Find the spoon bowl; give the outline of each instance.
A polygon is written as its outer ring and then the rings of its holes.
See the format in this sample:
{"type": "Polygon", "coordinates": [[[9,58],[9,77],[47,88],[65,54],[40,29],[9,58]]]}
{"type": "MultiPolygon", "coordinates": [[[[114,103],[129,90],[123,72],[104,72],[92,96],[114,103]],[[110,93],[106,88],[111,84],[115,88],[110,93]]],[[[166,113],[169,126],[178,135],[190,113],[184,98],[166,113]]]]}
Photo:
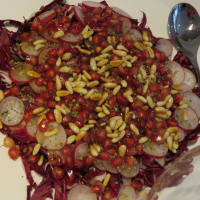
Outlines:
{"type": "Polygon", "coordinates": [[[173,40],[175,47],[190,59],[197,76],[197,80],[200,87],[200,70],[197,61],[197,53],[200,43],[200,17],[198,13],[195,9],[194,7],[187,3],[179,3],[173,7],[170,13],[168,20],[169,35],[173,40]]]}

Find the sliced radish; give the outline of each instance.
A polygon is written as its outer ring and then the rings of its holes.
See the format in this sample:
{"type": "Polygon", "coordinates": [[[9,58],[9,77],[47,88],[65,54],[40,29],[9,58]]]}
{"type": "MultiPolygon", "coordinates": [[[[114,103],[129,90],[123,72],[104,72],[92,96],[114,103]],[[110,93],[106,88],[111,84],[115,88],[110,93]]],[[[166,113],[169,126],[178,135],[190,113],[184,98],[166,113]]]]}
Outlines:
{"type": "Polygon", "coordinates": [[[24,132],[26,124],[25,120],[24,122],[23,120],[19,125],[15,126],[9,127],[10,132],[11,130],[10,134],[15,133],[20,133],[24,132]]]}
{"type": "Polygon", "coordinates": [[[137,196],[135,191],[132,186],[126,185],[122,185],[120,188],[118,196],[118,200],[136,200],[136,198],[137,196]]]}
{"type": "Polygon", "coordinates": [[[168,150],[167,144],[163,143],[164,144],[157,144],[154,142],[149,140],[148,142],[147,140],[147,142],[143,144],[143,150],[145,154],[152,157],[159,158],[163,157],[167,154],[168,150]]]}
{"type": "Polygon", "coordinates": [[[39,51],[35,50],[34,46],[26,42],[22,42],[21,44],[21,48],[22,52],[23,53],[27,56],[38,56],[39,55],[39,51]]]}
{"type": "Polygon", "coordinates": [[[48,90],[47,89],[45,86],[38,86],[35,82],[35,80],[34,80],[30,82],[29,83],[29,84],[32,89],[35,93],[40,94],[48,90]]]}
{"type": "Polygon", "coordinates": [[[116,168],[112,165],[110,161],[104,161],[104,166],[106,170],[106,171],[110,172],[114,174],[117,174],[118,172],[116,168]]]}
{"type": "Polygon", "coordinates": [[[171,42],[167,39],[159,39],[157,42],[155,48],[156,46],[156,50],[157,49],[165,54],[166,58],[167,57],[171,56],[173,50],[173,46],[171,42]]]}
{"type": "Polygon", "coordinates": [[[105,8],[105,5],[102,4],[97,2],[89,1],[83,1],[82,3],[85,7],[92,8],[97,8],[102,7],[100,8],[105,8]]]}
{"type": "Polygon", "coordinates": [[[186,68],[183,68],[183,69],[185,73],[184,81],[183,82],[183,87],[184,87],[183,89],[184,91],[188,90],[192,90],[195,86],[197,82],[195,74],[190,70],[186,68]],[[184,86],[185,85],[185,88],[184,86]]]}
{"type": "Polygon", "coordinates": [[[38,17],[43,23],[47,23],[48,22],[54,18],[56,14],[54,10],[49,10],[39,15],[38,17]]]}
{"type": "Polygon", "coordinates": [[[181,109],[176,109],[175,114],[175,119],[177,120],[179,127],[185,130],[191,130],[195,129],[198,125],[198,117],[194,110],[192,108],[188,107],[189,108],[181,109]],[[187,118],[185,121],[184,116],[185,114],[187,118]]]}
{"type": "Polygon", "coordinates": [[[74,159],[77,160],[81,160],[85,157],[89,155],[89,148],[87,143],[80,143],[76,145],[74,152],[74,159]]]}
{"type": "Polygon", "coordinates": [[[180,128],[178,132],[180,133],[180,138],[177,140],[181,142],[182,141],[183,141],[187,134],[185,133],[187,132],[185,132],[181,129],[180,128]]]}
{"type": "Polygon", "coordinates": [[[130,178],[125,178],[123,177],[122,179],[123,185],[131,185],[132,179],[130,178]]]}
{"type": "Polygon", "coordinates": [[[91,188],[89,186],[83,185],[77,184],[79,185],[74,186],[68,193],[67,198],[67,200],[97,200],[97,198],[96,194],[92,192],[91,188]]]}
{"type": "Polygon", "coordinates": [[[75,15],[78,21],[82,23],[82,24],[86,23],[84,21],[84,16],[82,10],[80,6],[75,6],[74,9],[75,15]]]}
{"type": "Polygon", "coordinates": [[[25,63],[20,62],[17,64],[12,68],[11,68],[10,72],[10,76],[12,80],[18,84],[23,84],[28,82],[33,78],[29,76],[28,77],[27,72],[33,69],[32,65],[25,63]]]}
{"type": "Polygon", "coordinates": [[[105,161],[99,159],[95,159],[93,163],[94,163],[95,167],[99,169],[99,170],[106,171],[106,169],[104,165],[104,163],[105,161]]]}
{"type": "Polygon", "coordinates": [[[61,125],[56,122],[52,122],[48,124],[48,129],[52,129],[56,128],[57,130],[56,134],[50,136],[46,136],[38,130],[36,136],[38,143],[40,143],[45,149],[52,150],[58,150],[62,148],[65,145],[66,141],[66,135],[65,130],[62,125],[61,125]]]}
{"type": "Polygon", "coordinates": [[[183,83],[185,77],[185,73],[182,66],[178,63],[174,61],[168,61],[166,64],[167,67],[171,70],[172,74],[172,78],[173,84],[178,85],[183,83]]]}
{"type": "Polygon", "coordinates": [[[66,34],[62,37],[60,39],[61,41],[69,43],[74,44],[81,42],[82,38],[83,39],[81,34],[77,35],[75,35],[71,33],[68,33],[66,34]]]}
{"type": "Polygon", "coordinates": [[[122,21],[122,33],[125,34],[130,31],[132,26],[131,22],[128,18],[122,17],[121,16],[120,21],[122,21]]]}
{"type": "Polygon", "coordinates": [[[26,130],[27,134],[28,134],[33,137],[35,138],[37,130],[37,127],[38,117],[33,117],[35,118],[31,118],[28,122],[26,126],[26,130]]]}
{"type": "Polygon", "coordinates": [[[112,8],[114,12],[118,13],[120,16],[125,17],[131,19],[132,18],[129,14],[117,7],[110,7],[112,8]]]}
{"type": "Polygon", "coordinates": [[[165,165],[165,157],[161,158],[154,158],[154,159],[160,166],[164,167],[165,165]]]}
{"type": "Polygon", "coordinates": [[[139,165],[137,161],[133,156],[132,158],[134,159],[133,163],[134,161],[134,166],[129,167],[131,166],[129,166],[125,163],[124,163],[121,165],[117,167],[118,172],[123,176],[127,178],[132,178],[136,176],[139,172],[139,165]]]}
{"type": "Polygon", "coordinates": [[[188,106],[192,108],[194,110],[195,110],[196,115],[197,113],[198,118],[200,118],[200,99],[195,93],[191,92],[186,92],[182,94],[184,95],[183,96],[186,98],[187,102],[186,102],[188,106]]]}
{"type": "Polygon", "coordinates": [[[142,35],[139,31],[135,29],[131,29],[128,33],[128,34],[133,41],[141,41],[142,39],[142,35]]]}
{"type": "Polygon", "coordinates": [[[8,96],[1,101],[0,106],[0,119],[5,125],[10,126],[17,126],[22,120],[24,116],[24,112],[25,108],[23,103],[19,98],[12,96],[8,96]]]}

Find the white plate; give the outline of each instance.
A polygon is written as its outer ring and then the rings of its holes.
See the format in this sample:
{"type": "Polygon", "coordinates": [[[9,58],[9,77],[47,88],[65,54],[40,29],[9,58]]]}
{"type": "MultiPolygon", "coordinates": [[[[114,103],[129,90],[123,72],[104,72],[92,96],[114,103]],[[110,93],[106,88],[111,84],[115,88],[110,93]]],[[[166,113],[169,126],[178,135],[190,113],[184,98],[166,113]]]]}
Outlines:
{"type": "MultiPolygon", "coordinates": [[[[168,15],[172,7],[177,3],[181,2],[181,0],[123,0],[125,1],[119,0],[108,0],[109,5],[117,6],[124,10],[130,14],[135,18],[141,19],[142,15],[141,11],[144,11],[147,15],[147,22],[149,26],[153,32],[155,36],[162,37],[168,37],[167,32],[167,21],[168,15]]],[[[0,199],[9,200],[26,200],[26,187],[27,183],[24,172],[22,164],[20,159],[15,162],[8,158],[7,151],[4,147],[0,147],[0,161],[1,159],[0,168],[0,199]]],[[[23,17],[28,18],[33,12],[38,10],[41,6],[51,1],[49,0],[7,0],[1,2],[0,11],[0,19],[9,19],[23,20],[23,17]]],[[[200,190],[194,190],[193,194],[194,196],[189,196],[185,194],[180,196],[181,190],[177,192],[173,190],[166,190],[163,192],[161,194],[160,200],[167,200],[171,199],[182,200],[199,199],[200,194],[200,190]]],[[[185,0],[185,2],[193,4],[200,13],[200,0],[185,0]]],[[[186,186],[191,184],[196,176],[194,175],[186,182],[186,186]]],[[[69,0],[68,3],[75,4],[81,1],[77,0],[69,0]]],[[[0,146],[3,142],[3,137],[4,136],[0,135],[0,146]]]]}

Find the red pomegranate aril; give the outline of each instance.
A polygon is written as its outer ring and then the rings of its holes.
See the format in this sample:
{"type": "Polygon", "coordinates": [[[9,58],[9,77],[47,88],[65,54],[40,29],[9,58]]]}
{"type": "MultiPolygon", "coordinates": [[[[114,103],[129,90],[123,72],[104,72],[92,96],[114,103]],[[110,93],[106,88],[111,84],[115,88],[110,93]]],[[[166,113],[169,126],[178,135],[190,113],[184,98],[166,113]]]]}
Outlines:
{"type": "Polygon", "coordinates": [[[36,155],[30,155],[28,159],[29,162],[33,164],[37,162],[38,160],[38,156],[36,155]]]}
{"type": "Polygon", "coordinates": [[[103,194],[103,199],[101,200],[109,200],[114,198],[114,194],[112,190],[110,188],[106,188],[106,189],[103,194]]]}
{"type": "Polygon", "coordinates": [[[175,104],[179,104],[182,99],[182,96],[180,94],[177,94],[173,95],[174,102],[175,104]]]}
{"type": "Polygon", "coordinates": [[[47,59],[46,62],[48,65],[55,65],[56,61],[56,59],[51,57],[47,59]]]}
{"type": "Polygon", "coordinates": [[[55,121],[55,117],[53,111],[51,111],[51,110],[47,112],[46,116],[49,122],[50,121],[55,121]]]}
{"type": "Polygon", "coordinates": [[[113,155],[117,152],[115,148],[110,148],[106,150],[109,154],[113,155]]]}
{"type": "Polygon", "coordinates": [[[94,158],[90,156],[88,156],[83,159],[85,165],[87,166],[91,166],[93,162],[94,158]]]}
{"type": "Polygon", "coordinates": [[[143,186],[139,181],[133,181],[132,180],[131,185],[135,190],[141,191],[143,186]]]}
{"type": "Polygon", "coordinates": [[[18,86],[14,86],[10,89],[10,93],[15,96],[18,95],[20,90],[18,86]]]}
{"type": "Polygon", "coordinates": [[[103,160],[110,160],[110,157],[108,153],[104,152],[100,152],[98,157],[103,160]]]}
{"type": "Polygon", "coordinates": [[[112,146],[112,142],[108,139],[106,139],[103,145],[103,148],[106,149],[107,149],[112,146]]]}
{"type": "Polygon", "coordinates": [[[38,127],[41,132],[45,132],[48,128],[48,123],[47,119],[44,119],[39,123],[38,127]]]}
{"type": "Polygon", "coordinates": [[[119,95],[117,97],[117,101],[123,105],[126,106],[128,104],[128,100],[123,96],[119,95]]]}
{"type": "Polygon", "coordinates": [[[128,148],[127,152],[127,156],[133,156],[137,154],[136,148],[135,147],[132,147],[128,148]]]}
{"type": "Polygon", "coordinates": [[[122,157],[118,156],[114,158],[113,159],[111,162],[114,167],[117,167],[123,163],[123,161],[122,157]]]}
{"type": "Polygon", "coordinates": [[[104,130],[100,130],[102,131],[99,131],[96,135],[98,141],[100,142],[104,142],[104,141],[106,138],[106,131],[104,130]]]}
{"type": "Polygon", "coordinates": [[[42,92],[42,96],[45,97],[43,98],[47,100],[51,98],[50,94],[48,92],[44,92],[43,94],[42,92]]]}
{"type": "Polygon", "coordinates": [[[48,89],[49,91],[53,91],[57,88],[55,88],[55,83],[53,81],[49,81],[47,84],[48,89]]]}
{"type": "Polygon", "coordinates": [[[62,179],[64,177],[64,173],[63,169],[58,167],[54,167],[53,170],[54,177],[57,179],[62,179]]]}
{"type": "Polygon", "coordinates": [[[11,146],[13,147],[9,148],[8,153],[11,159],[14,160],[15,160],[19,157],[20,153],[19,148],[16,146],[11,146]]]}
{"type": "Polygon", "coordinates": [[[44,71],[49,71],[51,68],[52,67],[48,64],[46,62],[43,66],[44,71]]]}
{"type": "Polygon", "coordinates": [[[55,75],[55,71],[52,69],[46,72],[46,76],[48,79],[52,79],[55,75]]]}
{"type": "Polygon", "coordinates": [[[143,152],[143,150],[142,145],[138,144],[137,146],[136,144],[136,149],[138,153],[138,154],[142,154],[143,152]]]}
{"type": "Polygon", "coordinates": [[[92,192],[97,193],[101,193],[103,189],[103,186],[101,182],[101,186],[99,182],[99,184],[95,183],[95,185],[92,185],[91,188],[92,192]]]}
{"type": "Polygon", "coordinates": [[[57,57],[58,56],[57,51],[56,49],[51,49],[53,50],[49,50],[48,55],[53,57],[57,57]]]}
{"type": "Polygon", "coordinates": [[[177,121],[176,123],[175,119],[170,119],[167,121],[167,125],[170,127],[171,126],[177,126],[177,121]]]}
{"type": "Polygon", "coordinates": [[[147,113],[141,109],[138,109],[137,113],[139,118],[143,120],[146,120],[147,118],[147,113]]]}
{"type": "Polygon", "coordinates": [[[73,159],[71,155],[66,155],[65,160],[65,164],[68,169],[72,169],[74,167],[74,163],[73,159]]]}
{"type": "Polygon", "coordinates": [[[84,165],[84,164],[83,160],[76,160],[75,162],[75,166],[79,169],[81,169],[84,165]]]}
{"type": "Polygon", "coordinates": [[[149,137],[152,136],[153,133],[151,129],[147,128],[145,128],[146,135],[149,137]]]}
{"type": "Polygon", "coordinates": [[[135,143],[134,139],[132,138],[124,138],[123,143],[124,141],[124,144],[128,147],[132,147],[135,143]]]}
{"type": "Polygon", "coordinates": [[[76,119],[74,123],[80,128],[83,126],[83,121],[79,119],[76,119]]]}
{"type": "Polygon", "coordinates": [[[148,128],[152,128],[154,123],[153,122],[152,120],[148,120],[146,123],[146,125],[148,128]]]}
{"type": "Polygon", "coordinates": [[[134,164],[134,160],[132,156],[125,156],[124,158],[124,162],[129,166],[133,166],[134,164]]]}
{"type": "Polygon", "coordinates": [[[39,86],[43,86],[45,82],[43,78],[37,78],[35,81],[35,83],[39,86]]]}
{"type": "Polygon", "coordinates": [[[44,99],[41,97],[39,96],[35,98],[35,103],[40,106],[43,106],[44,104],[44,99]]]}
{"type": "Polygon", "coordinates": [[[42,65],[38,65],[36,70],[38,73],[42,73],[44,71],[44,67],[42,65]]]}
{"type": "Polygon", "coordinates": [[[25,111],[24,118],[25,121],[29,121],[32,116],[32,111],[25,111]]]}
{"type": "Polygon", "coordinates": [[[50,100],[49,102],[48,100],[47,106],[50,108],[54,108],[56,105],[56,101],[52,100],[50,100]]]}
{"type": "Polygon", "coordinates": [[[67,144],[61,149],[63,150],[61,150],[64,155],[71,155],[72,151],[72,146],[71,146],[67,144]]]}

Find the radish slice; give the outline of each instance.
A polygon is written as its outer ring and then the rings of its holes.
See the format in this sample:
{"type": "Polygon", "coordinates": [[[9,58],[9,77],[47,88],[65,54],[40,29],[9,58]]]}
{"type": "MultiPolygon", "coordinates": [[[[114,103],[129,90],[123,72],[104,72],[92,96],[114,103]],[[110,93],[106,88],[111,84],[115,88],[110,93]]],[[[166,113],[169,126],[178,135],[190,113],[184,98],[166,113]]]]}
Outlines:
{"type": "Polygon", "coordinates": [[[22,120],[24,116],[24,112],[25,108],[23,103],[19,98],[12,96],[10,96],[3,99],[0,104],[0,119],[5,125],[10,126],[17,126],[22,120]]]}
{"type": "Polygon", "coordinates": [[[163,157],[167,154],[168,150],[168,148],[166,144],[165,143],[161,144],[157,144],[152,141],[147,141],[147,142],[143,144],[143,150],[145,154],[152,157],[159,158],[163,157]]]}
{"type": "Polygon", "coordinates": [[[40,94],[48,90],[47,89],[45,86],[38,86],[35,82],[35,80],[34,80],[30,82],[29,83],[29,84],[32,89],[35,93],[40,94]]]}
{"type": "Polygon", "coordinates": [[[164,167],[165,165],[165,158],[154,158],[154,159],[160,166],[164,167]]]}
{"type": "Polygon", "coordinates": [[[120,188],[118,196],[118,200],[136,200],[136,198],[137,196],[135,191],[132,186],[126,185],[122,185],[120,188]]]}
{"type": "Polygon", "coordinates": [[[47,23],[48,22],[54,18],[56,14],[54,10],[49,10],[39,15],[38,17],[43,23],[47,23]]]}
{"type": "Polygon", "coordinates": [[[81,34],[77,35],[75,35],[71,33],[69,33],[65,34],[63,37],[59,38],[64,42],[70,43],[73,44],[79,43],[82,39],[82,35],[81,34]]]}
{"type": "Polygon", "coordinates": [[[110,7],[112,8],[114,12],[118,13],[120,16],[125,17],[131,19],[132,18],[129,14],[117,7],[110,7]]]}
{"type": "Polygon", "coordinates": [[[19,125],[15,126],[9,127],[9,130],[12,132],[9,132],[10,134],[15,133],[19,133],[24,132],[26,124],[25,120],[24,122],[23,120],[19,125]]]}
{"type": "Polygon", "coordinates": [[[183,83],[185,77],[185,73],[182,66],[178,63],[174,61],[168,61],[166,64],[167,67],[171,70],[172,74],[172,78],[173,84],[178,85],[183,83]]]}
{"type": "Polygon", "coordinates": [[[167,39],[159,39],[157,42],[155,48],[156,46],[156,50],[157,49],[165,54],[166,58],[167,57],[171,56],[173,50],[173,46],[171,42],[167,39]]]}
{"type": "Polygon", "coordinates": [[[117,174],[118,172],[116,168],[112,166],[111,162],[109,161],[108,161],[97,159],[94,160],[94,165],[100,170],[104,171],[108,171],[114,174],[117,174]]]}
{"type": "Polygon", "coordinates": [[[122,33],[125,34],[130,31],[130,30],[132,26],[131,22],[128,18],[122,17],[121,16],[120,21],[122,21],[122,33]]]}
{"type": "Polygon", "coordinates": [[[76,145],[74,155],[75,160],[81,160],[85,157],[89,155],[89,148],[87,143],[80,143],[76,145]]]}
{"type": "Polygon", "coordinates": [[[23,84],[28,82],[33,78],[29,76],[28,77],[27,72],[33,69],[32,65],[25,63],[21,63],[21,62],[17,64],[11,69],[10,74],[11,79],[18,84],[23,84]]]}
{"type": "Polygon", "coordinates": [[[184,81],[183,82],[183,87],[184,85],[186,86],[182,89],[186,91],[186,89],[191,90],[194,88],[197,82],[195,74],[190,70],[186,68],[183,68],[183,69],[185,73],[184,81]]]}
{"type": "Polygon", "coordinates": [[[89,186],[83,185],[77,184],[79,185],[74,186],[68,193],[67,198],[67,200],[97,200],[97,198],[96,194],[92,192],[91,188],[89,186]]]}
{"type": "Polygon", "coordinates": [[[65,145],[66,141],[66,135],[65,130],[62,125],[61,125],[56,122],[52,122],[48,124],[48,129],[52,129],[56,128],[57,130],[56,134],[55,134],[51,136],[44,136],[44,133],[41,133],[38,129],[36,136],[38,143],[40,143],[45,149],[52,150],[58,150],[62,148],[65,145]]]}
{"type": "Polygon", "coordinates": [[[22,42],[21,45],[21,49],[23,53],[27,56],[38,56],[39,52],[36,50],[35,50],[34,46],[26,42],[22,42]]]}
{"type": "Polygon", "coordinates": [[[183,129],[184,130],[191,130],[195,129],[198,125],[198,117],[194,110],[191,108],[189,107],[185,109],[176,109],[175,114],[175,119],[177,120],[179,127],[183,129]],[[186,112],[187,120],[184,120],[184,116],[186,112]]]}
{"type": "Polygon", "coordinates": [[[113,166],[112,165],[110,161],[104,161],[104,164],[105,170],[110,172],[114,174],[117,174],[118,173],[117,169],[113,166]]]}
{"type": "Polygon", "coordinates": [[[128,34],[133,41],[141,41],[142,39],[142,35],[139,31],[135,29],[131,29],[128,33],[128,34]]]}
{"type": "Polygon", "coordinates": [[[118,172],[123,176],[127,178],[132,178],[136,176],[139,172],[139,165],[137,161],[134,157],[132,157],[134,160],[134,166],[131,167],[124,163],[121,165],[117,167],[118,172]]]}
{"type": "Polygon", "coordinates": [[[102,4],[97,2],[89,1],[83,1],[82,3],[85,7],[92,8],[97,8],[102,7],[100,8],[105,8],[105,5],[102,4]]]}
{"type": "Polygon", "coordinates": [[[95,159],[94,162],[95,167],[99,169],[99,170],[106,171],[106,167],[105,169],[104,163],[105,161],[99,159],[95,159]]]}
{"type": "Polygon", "coordinates": [[[186,98],[187,102],[186,102],[190,108],[191,107],[194,111],[195,110],[196,115],[197,113],[198,118],[200,118],[200,99],[195,93],[191,92],[186,92],[182,94],[184,95],[183,96],[186,98]]]}
{"type": "Polygon", "coordinates": [[[31,118],[28,122],[26,127],[26,131],[30,136],[35,137],[36,136],[37,128],[38,117],[33,117],[35,118],[31,118]]]}
{"type": "Polygon", "coordinates": [[[82,24],[86,23],[84,21],[84,17],[83,13],[81,9],[81,7],[77,6],[75,6],[74,9],[75,15],[78,21],[82,23],[82,24]]]}

